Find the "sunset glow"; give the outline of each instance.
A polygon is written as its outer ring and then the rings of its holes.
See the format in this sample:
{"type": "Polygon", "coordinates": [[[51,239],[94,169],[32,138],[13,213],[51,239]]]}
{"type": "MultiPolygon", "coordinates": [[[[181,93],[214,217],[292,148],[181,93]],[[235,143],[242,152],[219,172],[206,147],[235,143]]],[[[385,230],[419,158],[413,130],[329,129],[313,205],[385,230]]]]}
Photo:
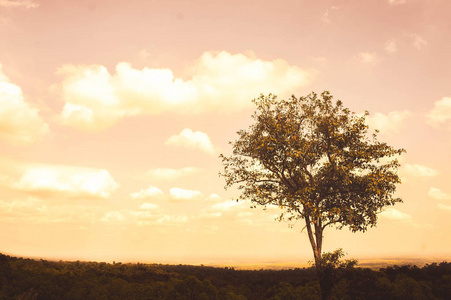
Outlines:
{"type": "Polygon", "coordinates": [[[420,258],[451,257],[451,21],[449,17],[451,2],[446,0],[290,1],[203,1],[0,0],[0,253],[20,256],[83,260],[222,264],[305,263],[313,256],[302,222],[276,222],[280,207],[251,208],[251,202],[237,202],[238,190],[224,190],[225,180],[217,175],[223,169],[219,155],[232,153],[228,142],[237,139],[236,131],[249,127],[255,107],[251,99],[271,93],[283,98],[327,90],[347,107],[359,114],[369,111],[368,126],[379,131],[379,139],[408,152],[400,158],[402,183],[395,194],[405,201],[379,214],[378,226],[360,234],[329,228],[325,233],[324,250],[344,249],[351,258],[416,257],[420,258]]]}

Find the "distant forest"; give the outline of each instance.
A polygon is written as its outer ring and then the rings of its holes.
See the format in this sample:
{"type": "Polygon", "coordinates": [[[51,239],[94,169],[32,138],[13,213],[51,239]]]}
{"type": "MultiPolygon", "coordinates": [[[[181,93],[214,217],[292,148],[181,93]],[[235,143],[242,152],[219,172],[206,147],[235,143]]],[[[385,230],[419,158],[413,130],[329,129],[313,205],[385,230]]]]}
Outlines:
{"type": "MultiPolygon", "coordinates": [[[[0,299],[18,299],[25,300],[34,299],[160,299],[225,299],[229,300],[236,299],[318,299],[318,285],[315,268],[300,268],[285,270],[236,270],[232,268],[220,268],[188,265],[132,264],[93,262],[76,262],[37,260],[18,258],[0,254],[0,299]]],[[[413,265],[395,266],[375,270],[355,267],[338,269],[334,274],[335,284],[331,299],[451,299],[451,263],[443,262],[428,264],[421,268],[413,265]]]]}

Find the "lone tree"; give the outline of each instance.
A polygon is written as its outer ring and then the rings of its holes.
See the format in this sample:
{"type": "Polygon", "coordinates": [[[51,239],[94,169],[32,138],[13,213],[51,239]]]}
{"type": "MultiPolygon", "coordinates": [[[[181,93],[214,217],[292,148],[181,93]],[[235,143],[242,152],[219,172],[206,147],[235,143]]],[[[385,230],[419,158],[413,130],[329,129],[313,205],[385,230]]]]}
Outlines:
{"type": "Polygon", "coordinates": [[[326,91],[319,96],[315,93],[299,98],[293,96],[288,100],[279,100],[275,95],[263,96],[253,100],[257,108],[253,116],[255,123],[246,130],[237,131],[239,138],[234,142],[230,142],[233,147],[233,153],[230,157],[221,155],[225,171],[220,174],[226,178],[226,188],[236,184],[241,192],[239,199],[251,200],[254,206],[277,205],[283,209],[279,220],[290,220],[303,219],[314,255],[315,265],[319,275],[322,297],[326,298],[327,291],[322,278],[322,267],[326,262],[322,256],[323,234],[326,227],[334,226],[340,229],[346,226],[353,232],[364,231],[368,228],[376,225],[378,213],[385,207],[403,201],[393,197],[399,178],[396,170],[400,166],[395,157],[406,151],[395,148],[377,140],[377,130],[369,137],[365,118],[369,113],[359,116],[343,106],[341,101],[333,102],[330,93],[326,91]]]}

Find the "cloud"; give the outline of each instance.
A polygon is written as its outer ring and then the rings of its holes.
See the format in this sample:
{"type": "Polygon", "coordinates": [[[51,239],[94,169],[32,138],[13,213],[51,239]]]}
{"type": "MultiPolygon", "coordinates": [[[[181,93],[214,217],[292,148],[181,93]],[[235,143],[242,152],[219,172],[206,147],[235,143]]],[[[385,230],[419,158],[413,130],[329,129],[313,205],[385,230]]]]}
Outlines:
{"type": "Polygon", "coordinates": [[[451,195],[449,195],[443,192],[440,189],[432,187],[429,189],[428,196],[430,197],[439,200],[446,200],[451,199],[451,195]]]}
{"type": "Polygon", "coordinates": [[[143,203],[140,207],[138,211],[130,211],[130,216],[133,222],[134,220],[138,226],[154,225],[164,223],[167,225],[177,225],[182,223],[186,223],[189,219],[187,215],[176,215],[164,214],[162,209],[158,205],[151,203],[143,203]]]}
{"type": "Polygon", "coordinates": [[[43,214],[47,214],[49,209],[43,202],[36,198],[32,197],[28,197],[24,199],[9,199],[5,201],[0,200],[0,212],[2,220],[15,221],[21,222],[22,221],[38,221],[43,214]]]}
{"type": "Polygon", "coordinates": [[[114,179],[107,170],[66,166],[38,166],[27,169],[20,178],[13,186],[15,189],[39,195],[75,198],[108,198],[118,185],[114,179]]]}
{"type": "Polygon", "coordinates": [[[451,207],[450,205],[446,205],[439,203],[437,206],[438,208],[444,210],[451,211],[451,207]]]}
{"type": "Polygon", "coordinates": [[[59,69],[57,73],[61,75],[66,76],[62,85],[62,96],[65,104],[61,113],[61,119],[64,124],[88,130],[96,130],[106,128],[111,126],[118,120],[128,114],[132,114],[131,109],[121,108],[119,101],[113,89],[110,75],[105,67],[101,66],[93,66],[85,67],[81,66],[65,65],[59,69]]]}
{"type": "Polygon", "coordinates": [[[106,212],[102,218],[101,219],[102,222],[118,222],[125,221],[126,219],[126,218],[122,212],[118,211],[109,211],[111,212],[106,212]]]}
{"type": "Polygon", "coordinates": [[[220,212],[201,212],[203,213],[199,214],[199,218],[204,219],[216,219],[221,217],[222,215],[222,213],[220,212]]]}
{"type": "Polygon", "coordinates": [[[158,219],[162,217],[162,209],[156,204],[147,202],[140,205],[139,210],[130,211],[130,216],[135,217],[138,219],[138,225],[143,225],[139,223],[142,222],[154,222],[158,219]]]}
{"type": "Polygon", "coordinates": [[[438,171],[435,170],[431,168],[417,164],[406,164],[401,168],[401,172],[404,173],[409,176],[416,177],[433,177],[437,175],[438,175],[438,171]]]}
{"type": "Polygon", "coordinates": [[[156,179],[167,180],[173,180],[186,176],[190,176],[194,174],[198,173],[202,171],[202,169],[194,167],[186,167],[184,168],[177,169],[165,168],[161,168],[151,169],[146,172],[144,176],[147,177],[151,177],[156,179]]]}
{"type": "MultiPolygon", "coordinates": [[[[221,200],[221,197],[218,195],[213,193],[206,197],[199,191],[183,189],[175,187],[169,190],[169,199],[173,201],[177,201],[192,200],[192,199],[199,200],[204,200],[213,202],[217,202],[221,200]]],[[[159,198],[161,199],[164,194],[161,190],[155,187],[151,186],[148,188],[135,193],[130,194],[133,199],[138,199],[142,200],[159,198]]],[[[144,206],[141,206],[140,209],[144,209],[144,206]]],[[[155,205],[150,203],[149,203],[149,205],[155,205]]]]}
{"type": "Polygon", "coordinates": [[[413,46],[419,50],[420,50],[427,45],[427,41],[421,36],[417,34],[411,34],[410,36],[413,40],[413,46]]]}
{"type": "Polygon", "coordinates": [[[379,130],[383,134],[394,134],[399,133],[404,124],[403,124],[405,120],[411,117],[413,115],[409,111],[405,110],[401,111],[394,111],[387,114],[377,113],[373,115],[369,116],[367,120],[370,128],[379,130]]]}
{"type": "Polygon", "coordinates": [[[214,154],[215,152],[214,148],[212,144],[208,135],[200,131],[193,132],[190,128],[184,128],[178,135],[174,135],[169,138],[165,143],[165,145],[169,145],[173,146],[184,147],[190,149],[197,149],[209,154],[214,154]]]}
{"type": "Polygon", "coordinates": [[[134,199],[148,199],[153,198],[160,197],[164,194],[163,193],[159,188],[152,186],[150,186],[146,189],[140,190],[140,191],[135,193],[131,193],[130,196],[134,199]]]}
{"type": "MultiPolygon", "coordinates": [[[[426,116],[428,123],[434,126],[437,126],[451,120],[451,98],[449,97],[445,97],[440,100],[434,103],[434,107],[426,116]]],[[[451,126],[448,128],[451,129],[451,126]]]]}
{"type": "Polygon", "coordinates": [[[175,77],[170,69],[147,68],[135,69],[127,62],[118,63],[114,74],[110,74],[106,67],[99,65],[64,65],[58,70],[58,74],[63,77],[62,83],[56,87],[64,104],[60,117],[61,122],[66,125],[89,131],[98,131],[111,127],[123,118],[140,115],[156,115],[166,112],[182,114],[204,113],[214,111],[229,113],[252,107],[251,100],[261,93],[270,93],[288,95],[309,83],[317,72],[290,65],[282,59],[266,61],[241,54],[233,54],[224,51],[220,52],[206,52],[183,73],[187,74],[188,80],[175,77]]]}
{"type": "Polygon", "coordinates": [[[0,66],[0,138],[12,144],[28,144],[37,140],[49,132],[48,126],[38,114],[38,109],[31,107],[24,99],[22,91],[20,87],[14,84],[9,82],[8,78],[4,74],[1,69],[1,63],[0,66]]]}
{"type": "Polygon", "coordinates": [[[185,215],[178,215],[164,214],[162,209],[158,205],[151,203],[143,203],[138,210],[128,209],[109,211],[103,214],[103,215],[100,219],[101,222],[110,223],[126,223],[130,225],[133,224],[139,226],[158,225],[163,223],[166,225],[179,225],[188,222],[189,218],[185,215]]]}
{"type": "Polygon", "coordinates": [[[155,223],[157,220],[163,216],[162,211],[163,211],[158,205],[151,203],[143,203],[138,210],[132,210],[129,212],[129,216],[130,220],[131,220],[138,223],[138,225],[142,225],[141,222],[150,223],[155,223]]]}
{"type": "Polygon", "coordinates": [[[163,216],[158,219],[157,218],[157,223],[185,223],[188,221],[188,217],[184,215],[163,215],[163,216]]]}
{"type": "Polygon", "coordinates": [[[251,212],[249,206],[249,202],[243,201],[228,200],[226,201],[218,202],[203,210],[199,216],[200,218],[209,219],[220,218],[230,220],[234,220],[238,222],[243,222],[248,225],[252,225],[257,220],[254,212],[251,212]]]}
{"type": "Polygon", "coordinates": [[[412,217],[409,215],[405,213],[399,211],[393,208],[387,208],[387,209],[380,213],[379,215],[384,218],[392,220],[410,220],[412,217]]]}
{"type": "Polygon", "coordinates": [[[388,2],[390,5],[394,5],[405,4],[406,2],[406,0],[388,0],[388,2]]]}
{"type": "Polygon", "coordinates": [[[396,40],[390,39],[392,40],[388,40],[385,44],[385,50],[388,54],[392,54],[397,52],[397,45],[395,41],[396,40]]]}
{"type": "Polygon", "coordinates": [[[377,62],[378,58],[376,53],[372,52],[360,52],[356,57],[361,63],[366,64],[373,64],[377,62]]]}
{"type": "Polygon", "coordinates": [[[329,14],[329,10],[328,10],[322,15],[321,20],[324,23],[330,23],[329,14]]]}
{"type": "Polygon", "coordinates": [[[141,204],[138,210],[130,209],[126,209],[110,211],[104,213],[100,220],[101,222],[116,223],[122,222],[133,223],[137,224],[139,226],[144,225],[140,223],[151,224],[149,223],[155,224],[159,218],[165,217],[162,213],[162,209],[156,204],[146,202],[141,204]]]}
{"type": "Polygon", "coordinates": [[[234,208],[238,208],[243,206],[244,202],[240,202],[229,200],[228,201],[224,201],[219,203],[217,203],[211,206],[211,210],[216,211],[226,211],[234,208]]]}
{"type": "Polygon", "coordinates": [[[101,219],[101,217],[105,215],[101,208],[96,206],[76,205],[72,203],[69,205],[65,204],[51,205],[48,201],[35,197],[27,197],[23,199],[9,199],[5,201],[0,200],[0,205],[1,217],[3,221],[7,221],[16,222],[20,224],[27,222],[42,224],[67,223],[74,223],[81,224],[92,223],[101,219]]]}
{"type": "Polygon", "coordinates": [[[30,9],[39,7],[40,6],[36,3],[30,0],[0,0],[0,7],[13,8],[21,8],[30,9]]]}
{"type": "Polygon", "coordinates": [[[329,18],[329,11],[332,10],[337,10],[340,8],[337,6],[331,6],[333,7],[329,7],[331,8],[327,10],[326,11],[322,16],[321,21],[324,23],[331,23],[330,19],[329,18]]]}
{"type": "Polygon", "coordinates": [[[180,225],[185,223],[189,220],[188,216],[182,215],[172,215],[164,214],[162,215],[150,215],[147,217],[144,216],[140,216],[138,221],[137,224],[139,226],[147,226],[152,225],[152,226],[164,224],[165,225],[180,225]]]}
{"type": "Polygon", "coordinates": [[[182,201],[195,199],[199,199],[202,195],[202,193],[198,191],[182,189],[180,188],[171,188],[169,192],[171,200],[176,201],[182,201]]]}
{"type": "Polygon", "coordinates": [[[154,210],[159,209],[159,206],[157,204],[151,203],[144,203],[138,208],[141,210],[154,210]]]}
{"type": "Polygon", "coordinates": [[[214,193],[212,193],[208,198],[208,200],[213,201],[220,201],[221,199],[222,198],[218,195],[214,193]]]}
{"type": "Polygon", "coordinates": [[[252,212],[238,212],[237,215],[238,218],[246,218],[254,215],[253,214],[252,212]]]}

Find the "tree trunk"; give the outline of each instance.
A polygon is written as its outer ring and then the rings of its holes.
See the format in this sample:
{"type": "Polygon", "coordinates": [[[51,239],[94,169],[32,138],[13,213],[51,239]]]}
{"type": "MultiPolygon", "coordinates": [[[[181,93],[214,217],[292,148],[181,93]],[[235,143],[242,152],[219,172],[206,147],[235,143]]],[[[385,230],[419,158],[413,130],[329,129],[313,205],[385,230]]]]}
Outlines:
{"type": "Polygon", "coordinates": [[[310,219],[307,215],[305,219],[309,240],[311,244],[314,256],[316,270],[320,287],[320,295],[322,300],[326,300],[329,299],[330,293],[332,288],[332,284],[331,279],[329,275],[326,271],[323,264],[322,257],[322,240],[323,238],[321,224],[314,224],[315,231],[314,233],[310,219]]]}

